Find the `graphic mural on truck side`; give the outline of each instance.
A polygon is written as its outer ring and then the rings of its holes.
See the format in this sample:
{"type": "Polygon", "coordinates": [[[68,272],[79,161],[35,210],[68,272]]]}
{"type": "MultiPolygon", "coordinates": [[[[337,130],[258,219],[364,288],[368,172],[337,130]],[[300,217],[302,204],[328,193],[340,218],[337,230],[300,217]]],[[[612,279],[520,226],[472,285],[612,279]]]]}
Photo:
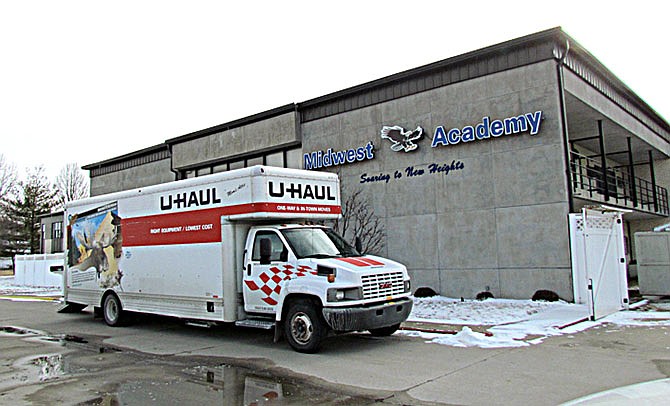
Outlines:
{"type": "Polygon", "coordinates": [[[88,283],[95,282],[101,288],[107,288],[120,287],[123,274],[119,266],[119,261],[122,251],[121,219],[118,215],[117,203],[115,202],[86,212],[75,214],[69,218],[68,231],[69,244],[68,257],[68,264],[72,272],[70,282],[71,286],[82,286],[88,283]]]}

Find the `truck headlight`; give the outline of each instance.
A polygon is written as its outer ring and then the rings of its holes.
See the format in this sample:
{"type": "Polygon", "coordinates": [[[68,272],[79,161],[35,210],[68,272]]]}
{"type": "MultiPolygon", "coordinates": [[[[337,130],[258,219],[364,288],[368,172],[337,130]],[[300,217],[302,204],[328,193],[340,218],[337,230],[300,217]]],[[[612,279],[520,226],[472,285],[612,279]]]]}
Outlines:
{"type": "Polygon", "coordinates": [[[328,289],[327,294],[327,301],[332,302],[351,300],[361,300],[363,296],[362,293],[362,288],[356,287],[354,288],[332,288],[328,289]]]}

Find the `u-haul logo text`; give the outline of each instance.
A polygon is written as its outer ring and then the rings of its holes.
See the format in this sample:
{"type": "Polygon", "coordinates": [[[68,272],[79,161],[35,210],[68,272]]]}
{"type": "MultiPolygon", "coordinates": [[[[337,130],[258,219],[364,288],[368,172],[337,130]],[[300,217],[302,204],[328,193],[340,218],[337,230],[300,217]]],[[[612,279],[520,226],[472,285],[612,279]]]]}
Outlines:
{"type": "Polygon", "coordinates": [[[178,193],[160,196],[160,207],[162,211],[170,210],[174,208],[179,209],[184,208],[205,206],[218,203],[221,203],[221,199],[217,195],[217,191],[215,187],[196,191],[178,193]]]}
{"type": "Polygon", "coordinates": [[[268,186],[270,196],[280,198],[287,196],[287,195],[294,199],[332,200],[336,200],[335,196],[332,193],[331,186],[310,184],[291,183],[287,186],[284,182],[279,182],[276,185],[274,181],[269,181],[268,186]]]}

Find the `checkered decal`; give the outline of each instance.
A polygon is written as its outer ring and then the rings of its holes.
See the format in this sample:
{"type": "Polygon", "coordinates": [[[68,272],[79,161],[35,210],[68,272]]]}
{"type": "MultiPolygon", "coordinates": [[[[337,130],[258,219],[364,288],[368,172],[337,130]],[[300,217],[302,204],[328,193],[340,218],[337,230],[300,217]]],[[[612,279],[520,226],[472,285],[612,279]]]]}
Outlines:
{"type": "Polygon", "coordinates": [[[245,280],[246,284],[251,291],[260,290],[267,296],[261,299],[268,304],[273,306],[278,303],[276,299],[281,291],[281,285],[282,281],[291,279],[295,277],[303,277],[309,275],[315,275],[318,273],[308,266],[299,266],[297,269],[289,264],[284,264],[282,268],[276,267],[272,267],[260,274],[257,281],[251,280],[245,280]]]}

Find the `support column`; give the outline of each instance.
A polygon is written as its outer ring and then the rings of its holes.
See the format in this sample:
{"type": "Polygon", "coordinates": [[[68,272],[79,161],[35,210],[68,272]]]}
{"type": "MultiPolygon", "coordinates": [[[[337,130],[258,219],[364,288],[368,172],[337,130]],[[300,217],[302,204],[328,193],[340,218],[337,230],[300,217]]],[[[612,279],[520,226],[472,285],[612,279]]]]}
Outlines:
{"type": "Polygon", "coordinates": [[[631,145],[631,137],[627,138],[628,153],[629,165],[630,187],[630,191],[632,202],[634,207],[637,207],[638,201],[637,199],[636,184],[634,167],[634,163],[631,145]]]}
{"type": "Polygon", "coordinates": [[[648,151],[649,161],[650,173],[652,188],[652,195],[654,210],[656,212],[658,212],[658,199],[656,187],[656,184],[654,168],[652,152],[651,150],[648,151]]]}
{"type": "Polygon", "coordinates": [[[607,166],[606,155],[602,122],[602,120],[597,120],[598,126],[598,134],[600,150],[601,164],[602,174],[603,190],[604,200],[609,201],[610,194],[609,193],[609,189],[607,173],[607,166]]]}

